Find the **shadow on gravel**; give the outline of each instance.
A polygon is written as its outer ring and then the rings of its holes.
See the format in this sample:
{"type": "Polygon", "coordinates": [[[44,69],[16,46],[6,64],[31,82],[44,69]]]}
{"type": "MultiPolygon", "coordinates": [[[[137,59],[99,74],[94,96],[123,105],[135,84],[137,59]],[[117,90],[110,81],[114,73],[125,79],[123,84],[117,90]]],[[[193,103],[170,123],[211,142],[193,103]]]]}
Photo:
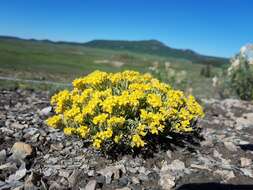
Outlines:
{"type": "Polygon", "coordinates": [[[187,184],[183,185],[175,190],[253,190],[253,185],[238,185],[228,184],[210,183],[206,183],[200,184],[202,183],[198,183],[194,184],[187,184]]]}
{"type": "Polygon", "coordinates": [[[247,151],[253,151],[253,144],[247,144],[243,145],[239,145],[242,150],[247,151]]]}
{"type": "Polygon", "coordinates": [[[196,148],[200,146],[200,141],[203,141],[204,139],[203,137],[199,135],[201,131],[196,131],[191,133],[185,134],[173,133],[171,132],[166,134],[170,134],[166,136],[158,135],[160,136],[148,135],[146,137],[145,142],[149,142],[147,144],[144,148],[140,149],[134,149],[123,145],[119,145],[108,147],[104,150],[106,150],[103,154],[111,159],[116,160],[125,155],[131,155],[134,157],[138,156],[142,156],[144,158],[150,158],[154,157],[154,154],[159,152],[161,151],[165,151],[169,150],[174,151],[178,149],[184,149],[192,153],[192,152],[196,152],[196,148]]]}

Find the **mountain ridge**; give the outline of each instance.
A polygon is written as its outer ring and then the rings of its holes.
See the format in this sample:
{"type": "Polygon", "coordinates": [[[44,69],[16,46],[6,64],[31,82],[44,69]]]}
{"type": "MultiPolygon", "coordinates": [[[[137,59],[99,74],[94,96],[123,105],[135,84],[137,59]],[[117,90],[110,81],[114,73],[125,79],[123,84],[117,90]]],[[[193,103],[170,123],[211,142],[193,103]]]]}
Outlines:
{"type": "Polygon", "coordinates": [[[155,55],[159,56],[177,58],[189,60],[193,62],[199,63],[216,64],[223,64],[228,63],[228,59],[223,57],[203,55],[196,52],[190,49],[181,49],[173,48],[158,40],[153,39],[147,40],[113,40],[97,39],[86,42],[80,42],[60,41],[56,41],[45,39],[40,39],[42,40],[32,38],[30,39],[26,39],[18,37],[12,36],[6,36],[0,35],[0,39],[9,40],[15,40],[28,41],[55,44],[75,45],[93,48],[106,49],[120,51],[118,50],[125,51],[129,51],[135,53],[139,53],[155,55]]]}

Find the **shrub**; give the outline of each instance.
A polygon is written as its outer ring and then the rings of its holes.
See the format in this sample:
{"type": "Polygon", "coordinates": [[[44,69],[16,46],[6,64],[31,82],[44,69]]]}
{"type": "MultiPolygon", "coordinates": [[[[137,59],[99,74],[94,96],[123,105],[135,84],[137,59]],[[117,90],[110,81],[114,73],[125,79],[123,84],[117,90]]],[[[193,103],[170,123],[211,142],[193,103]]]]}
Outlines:
{"type": "Polygon", "coordinates": [[[198,118],[203,116],[202,107],[198,104],[193,96],[185,97],[182,91],[174,90],[168,85],[160,82],[149,74],[142,74],[132,71],[126,71],[113,74],[99,71],[95,71],[87,76],[77,79],[73,81],[73,91],[63,90],[56,94],[50,99],[55,111],[55,115],[46,120],[48,125],[55,128],[61,128],[67,136],[76,135],[82,138],[90,140],[95,148],[103,148],[109,145],[122,144],[131,147],[141,148],[150,142],[148,137],[170,134],[170,132],[183,133],[189,133],[197,130],[194,124],[198,118]]]}
{"type": "Polygon", "coordinates": [[[221,79],[221,84],[219,85],[220,91],[221,96],[224,97],[235,96],[243,100],[252,100],[253,98],[253,69],[249,62],[243,55],[239,54],[238,53],[231,61],[231,65],[228,69],[223,75],[221,79]]]}

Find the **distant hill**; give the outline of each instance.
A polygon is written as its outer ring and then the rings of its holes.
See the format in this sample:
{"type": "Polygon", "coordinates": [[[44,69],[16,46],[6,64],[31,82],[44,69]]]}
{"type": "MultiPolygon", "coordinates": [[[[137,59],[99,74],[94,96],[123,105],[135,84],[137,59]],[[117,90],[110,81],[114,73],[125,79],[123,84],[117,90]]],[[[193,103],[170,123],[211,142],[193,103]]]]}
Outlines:
{"type": "Polygon", "coordinates": [[[224,64],[228,63],[228,59],[224,58],[209,56],[201,55],[191,50],[187,49],[177,49],[166,46],[165,44],[159,41],[155,40],[130,41],[114,40],[95,40],[82,44],[88,47],[99,48],[115,50],[121,51],[123,50],[138,53],[150,54],[154,55],[180,59],[184,59],[192,61],[194,63],[199,63],[206,64],[204,63],[213,64],[224,64]]]}
{"type": "Polygon", "coordinates": [[[104,49],[118,51],[126,51],[134,53],[139,53],[152,55],[164,57],[168,58],[183,59],[190,61],[193,63],[205,64],[209,64],[218,66],[221,65],[226,64],[230,61],[226,58],[211,56],[202,55],[193,51],[189,49],[180,49],[172,48],[167,46],[163,43],[157,40],[145,40],[135,41],[113,40],[94,40],[84,43],[73,42],[59,41],[44,40],[28,39],[23,39],[16,37],[4,36],[0,36],[0,40],[23,41],[29,41],[34,42],[51,44],[60,45],[65,45],[80,46],[99,49],[104,49]]]}

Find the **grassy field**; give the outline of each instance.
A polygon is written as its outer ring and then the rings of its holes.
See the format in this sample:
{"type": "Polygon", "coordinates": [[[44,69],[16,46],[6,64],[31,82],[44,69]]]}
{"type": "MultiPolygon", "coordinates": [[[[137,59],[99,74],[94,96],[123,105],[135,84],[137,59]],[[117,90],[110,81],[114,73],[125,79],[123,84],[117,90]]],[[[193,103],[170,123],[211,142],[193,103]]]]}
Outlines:
{"type": "MultiPolygon", "coordinates": [[[[7,38],[0,38],[0,76],[5,76],[24,79],[43,80],[70,83],[73,79],[91,72],[95,70],[100,70],[114,72],[129,69],[144,72],[149,72],[149,68],[155,61],[161,64],[168,61],[171,63],[171,67],[177,72],[184,70],[188,81],[188,86],[193,88],[193,93],[202,96],[207,96],[212,93],[211,82],[211,78],[206,78],[200,74],[202,68],[207,66],[205,62],[196,64],[197,63],[191,61],[191,60],[166,56],[142,53],[136,53],[132,51],[125,50],[114,50],[90,47],[87,47],[80,44],[62,43],[54,43],[46,41],[23,40],[7,38]]],[[[220,73],[225,64],[214,64],[212,67],[212,72],[216,74],[220,73]]],[[[6,87],[5,82],[1,80],[1,88],[6,87]]]]}

